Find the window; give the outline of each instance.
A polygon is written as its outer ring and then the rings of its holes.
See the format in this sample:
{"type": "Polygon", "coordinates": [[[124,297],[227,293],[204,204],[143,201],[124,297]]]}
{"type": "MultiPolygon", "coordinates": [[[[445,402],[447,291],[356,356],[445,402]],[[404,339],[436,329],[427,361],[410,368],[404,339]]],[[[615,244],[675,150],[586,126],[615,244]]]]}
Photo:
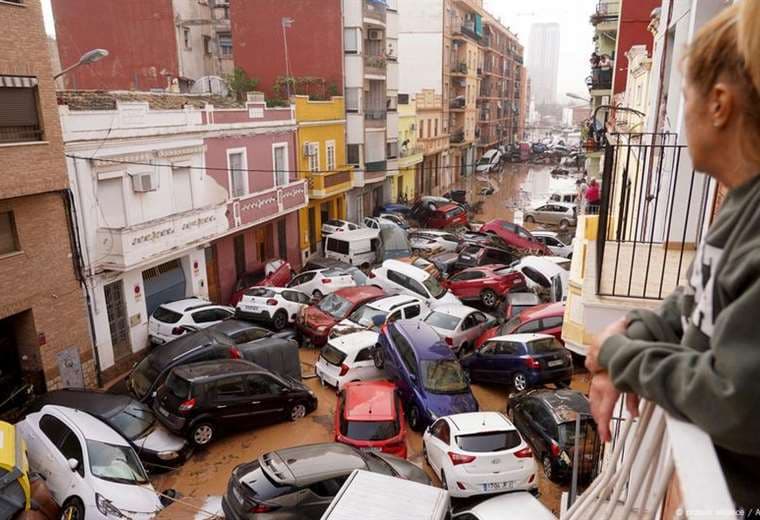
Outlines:
{"type": "Polygon", "coordinates": [[[289,185],[289,177],[287,157],[287,144],[277,144],[273,146],[273,162],[275,173],[275,185],[279,187],[289,185]]]}
{"type": "Polygon", "coordinates": [[[348,477],[348,475],[343,476],[330,479],[315,483],[309,486],[309,489],[318,496],[323,497],[334,497],[340,490],[343,484],[348,477]]]}
{"type": "Polygon", "coordinates": [[[360,146],[362,145],[356,144],[348,144],[347,147],[347,163],[353,165],[360,165],[360,155],[361,157],[360,146]]]}
{"type": "Polygon", "coordinates": [[[419,304],[415,304],[408,307],[404,310],[405,314],[405,319],[412,319],[418,317],[421,313],[421,308],[419,304]]]}
{"type": "Polygon", "coordinates": [[[548,329],[557,327],[561,327],[563,323],[563,317],[559,316],[551,317],[543,319],[543,329],[548,329]]]}
{"type": "Polygon", "coordinates": [[[268,395],[278,393],[282,390],[283,386],[270,377],[262,375],[252,375],[247,377],[249,392],[252,395],[268,395]]]}
{"type": "Polygon", "coordinates": [[[55,446],[59,446],[64,439],[64,438],[70,431],[62,421],[51,415],[44,415],[39,422],[39,426],[42,431],[55,446]]]}
{"type": "Polygon", "coordinates": [[[540,320],[534,320],[525,323],[518,328],[514,333],[533,333],[537,332],[541,330],[540,324],[540,320]]]}
{"type": "Polygon", "coordinates": [[[393,159],[398,157],[398,142],[394,141],[386,143],[386,155],[388,159],[393,159]]]}
{"type": "Polygon", "coordinates": [[[43,135],[37,109],[37,79],[32,77],[0,76],[0,144],[4,143],[42,141],[43,135]]]}
{"type": "Polygon", "coordinates": [[[245,386],[242,377],[237,376],[217,382],[216,389],[217,396],[222,397],[238,397],[246,395],[245,386]]]}
{"type": "Polygon", "coordinates": [[[212,50],[211,37],[209,36],[204,35],[203,38],[203,43],[204,53],[208,56],[212,54],[212,50]]]}
{"type": "Polygon", "coordinates": [[[427,121],[427,132],[428,138],[432,137],[431,129],[432,125],[432,121],[433,120],[429,119],[427,121]]]}
{"type": "Polygon", "coordinates": [[[20,250],[16,229],[14,217],[12,212],[0,212],[0,255],[9,254],[20,250]]]}
{"type": "Polygon", "coordinates": [[[420,121],[419,126],[419,138],[422,139],[424,138],[424,122],[422,121],[420,121]]]}
{"type": "Polygon", "coordinates": [[[230,33],[219,33],[217,36],[220,55],[224,58],[231,58],[233,55],[233,48],[232,37],[230,33]]]}
{"type": "Polygon", "coordinates": [[[190,29],[188,28],[184,28],[183,31],[183,38],[184,46],[186,50],[191,50],[190,33],[190,29]]]}
{"type": "Polygon", "coordinates": [[[347,54],[357,54],[359,51],[359,28],[344,28],[344,49],[347,54]]]}
{"type": "Polygon", "coordinates": [[[70,429],[60,446],[60,451],[66,460],[73,459],[77,461],[78,465],[76,469],[80,476],[84,477],[83,456],[81,443],[73,432],[70,429]]]}
{"type": "Polygon", "coordinates": [[[245,149],[235,149],[227,151],[229,177],[230,197],[235,198],[247,195],[249,187],[248,181],[247,160],[245,149]]]}
{"type": "Polygon", "coordinates": [[[235,264],[236,273],[239,278],[245,273],[246,269],[245,234],[240,234],[235,236],[233,240],[235,264]]]}
{"type": "Polygon", "coordinates": [[[335,141],[326,141],[326,161],[327,159],[326,167],[329,172],[334,172],[336,169],[336,146],[335,141]]]}
{"type": "Polygon", "coordinates": [[[226,311],[222,309],[204,309],[206,310],[199,311],[192,314],[193,319],[195,323],[209,323],[226,319],[230,317],[230,314],[226,311]]]}
{"type": "Polygon", "coordinates": [[[372,355],[372,348],[366,348],[359,351],[356,356],[354,361],[357,362],[371,361],[374,359],[372,355]]]}
{"type": "Polygon", "coordinates": [[[350,246],[349,242],[328,237],[326,246],[326,250],[329,251],[344,255],[348,255],[350,251],[350,246]]]}
{"type": "Polygon", "coordinates": [[[310,172],[320,172],[320,143],[316,143],[307,143],[307,146],[312,145],[315,152],[308,156],[308,168],[310,172]]]}
{"type": "Polygon", "coordinates": [[[435,119],[434,122],[434,136],[438,137],[439,130],[438,123],[439,123],[438,119],[435,119]]]}
{"type": "Polygon", "coordinates": [[[191,169],[188,167],[172,167],[173,189],[173,193],[175,213],[180,213],[192,210],[193,206],[191,179],[191,169]]]}
{"type": "Polygon", "coordinates": [[[438,439],[447,445],[451,444],[450,443],[450,428],[448,424],[445,420],[440,420],[436,423],[435,423],[431,429],[431,434],[438,439]]]}
{"type": "Polygon", "coordinates": [[[345,88],[345,103],[346,111],[350,113],[355,113],[360,110],[361,102],[361,96],[362,88],[345,88]]]}

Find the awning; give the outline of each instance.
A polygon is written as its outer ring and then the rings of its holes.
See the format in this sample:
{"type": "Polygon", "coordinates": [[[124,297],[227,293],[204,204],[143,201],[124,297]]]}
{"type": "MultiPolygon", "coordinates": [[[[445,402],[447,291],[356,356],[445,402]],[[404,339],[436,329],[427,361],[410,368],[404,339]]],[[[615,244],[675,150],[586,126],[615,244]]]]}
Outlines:
{"type": "Polygon", "coordinates": [[[0,75],[0,87],[31,88],[37,86],[37,77],[17,76],[4,76],[0,75]]]}

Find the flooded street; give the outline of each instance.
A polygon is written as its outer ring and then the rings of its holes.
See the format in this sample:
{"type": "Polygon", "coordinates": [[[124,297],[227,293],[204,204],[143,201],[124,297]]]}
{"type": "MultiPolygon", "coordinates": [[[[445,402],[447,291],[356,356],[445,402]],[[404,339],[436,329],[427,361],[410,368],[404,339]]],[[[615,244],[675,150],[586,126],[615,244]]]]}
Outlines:
{"type": "MultiPolygon", "coordinates": [[[[314,363],[318,356],[318,350],[301,349],[301,357],[306,384],[317,394],[319,401],[318,410],[296,423],[286,422],[260,429],[232,434],[221,438],[206,450],[199,451],[179,470],[152,478],[156,489],[162,490],[174,488],[182,495],[181,501],[165,510],[160,518],[207,518],[220,512],[219,497],[224,494],[231,471],[239,464],[253,460],[265,452],[296,445],[334,441],[333,425],[336,400],[335,389],[322,386],[314,376],[314,363]]],[[[520,164],[514,165],[507,164],[501,174],[493,174],[487,178],[468,178],[459,183],[457,189],[466,189],[472,205],[483,201],[477,220],[486,221],[494,218],[521,221],[521,210],[535,203],[544,203],[553,192],[574,190],[574,180],[552,178],[549,167],[520,164]],[[487,196],[479,195],[481,187],[492,185],[495,193],[487,196]]],[[[482,410],[505,412],[509,391],[508,387],[472,385],[482,410]]],[[[536,473],[539,480],[540,500],[558,516],[561,493],[568,488],[549,482],[540,470],[536,473]]],[[[407,441],[410,460],[426,470],[434,481],[439,482],[422,459],[422,436],[410,430],[407,441]]],[[[572,386],[578,390],[588,391],[588,378],[579,369],[572,386]]]]}

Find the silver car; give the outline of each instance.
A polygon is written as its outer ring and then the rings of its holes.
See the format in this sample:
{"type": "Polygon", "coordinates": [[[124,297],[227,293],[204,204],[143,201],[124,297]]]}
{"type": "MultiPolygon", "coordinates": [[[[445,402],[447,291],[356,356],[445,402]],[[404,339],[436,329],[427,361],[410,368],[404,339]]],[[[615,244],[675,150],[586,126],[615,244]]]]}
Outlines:
{"type": "Polygon", "coordinates": [[[497,321],[494,317],[471,307],[463,305],[444,305],[434,309],[424,320],[428,324],[434,329],[455,353],[464,353],[473,348],[477,339],[488,329],[496,325],[497,321]]]}
{"type": "Polygon", "coordinates": [[[409,239],[413,249],[422,253],[451,252],[456,251],[460,243],[459,237],[449,232],[431,229],[420,229],[409,233],[409,239]]]}
{"type": "Polygon", "coordinates": [[[560,229],[567,229],[576,225],[577,211],[575,204],[556,202],[552,202],[534,209],[525,211],[524,218],[524,223],[539,223],[559,226],[560,229]]]}

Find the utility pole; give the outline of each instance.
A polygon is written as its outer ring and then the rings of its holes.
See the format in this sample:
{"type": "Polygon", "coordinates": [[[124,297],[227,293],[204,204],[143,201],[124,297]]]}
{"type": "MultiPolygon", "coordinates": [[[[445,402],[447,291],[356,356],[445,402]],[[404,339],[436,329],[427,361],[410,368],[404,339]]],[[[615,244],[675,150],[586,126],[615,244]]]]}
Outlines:
{"type": "Polygon", "coordinates": [[[290,73],[289,60],[287,40],[286,29],[291,28],[294,21],[294,19],[289,17],[283,17],[281,21],[282,27],[284,47],[285,54],[286,76],[286,89],[288,101],[291,97],[290,86],[290,81],[291,77],[290,73]]]}

